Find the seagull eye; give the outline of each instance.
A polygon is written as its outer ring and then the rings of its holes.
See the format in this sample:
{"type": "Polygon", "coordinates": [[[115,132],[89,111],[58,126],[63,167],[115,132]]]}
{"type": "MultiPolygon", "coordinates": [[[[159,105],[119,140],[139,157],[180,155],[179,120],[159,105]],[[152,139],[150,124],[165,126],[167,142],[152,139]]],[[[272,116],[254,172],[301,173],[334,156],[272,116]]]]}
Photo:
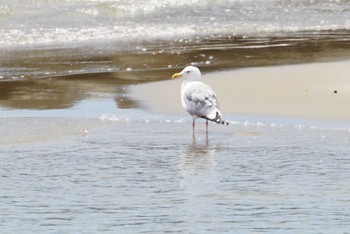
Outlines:
{"type": "Polygon", "coordinates": [[[185,72],[188,74],[191,72],[189,71],[185,72]]]}

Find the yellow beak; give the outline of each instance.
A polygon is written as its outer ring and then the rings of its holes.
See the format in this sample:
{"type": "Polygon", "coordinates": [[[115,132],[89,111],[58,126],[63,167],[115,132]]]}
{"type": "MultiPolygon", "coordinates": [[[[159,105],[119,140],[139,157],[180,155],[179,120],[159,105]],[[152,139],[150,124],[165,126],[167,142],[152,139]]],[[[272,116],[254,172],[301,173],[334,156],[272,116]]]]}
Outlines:
{"type": "Polygon", "coordinates": [[[175,79],[173,78],[178,78],[182,77],[182,74],[180,73],[175,73],[176,74],[173,74],[172,78],[175,79]]]}

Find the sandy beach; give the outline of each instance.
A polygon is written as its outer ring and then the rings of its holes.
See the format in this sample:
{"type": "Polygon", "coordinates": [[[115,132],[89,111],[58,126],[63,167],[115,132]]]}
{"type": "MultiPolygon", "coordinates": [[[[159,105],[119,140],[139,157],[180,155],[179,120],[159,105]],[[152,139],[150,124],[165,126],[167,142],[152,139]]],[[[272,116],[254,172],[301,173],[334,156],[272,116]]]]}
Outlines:
{"type": "Polygon", "coordinates": [[[349,200],[350,186],[350,8],[349,1],[261,0],[176,1],[166,0],[141,1],[137,0],[47,0],[43,1],[5,0],[0,3],[0,157],[0,214],[0,233],[214,233],[348,233],[350,220],[349,200]],[[211,123],[206,133],[204,121],[199,121],[194,135],[191,126],[192,118],[181,108],[180,95],[181,80],[172,80],[170,76],[190,64],[199,67],[204,75],[203,80],[215,89],[228,126],[211,123]]]}
{"type": "MultiPolygon", "coordinates": [[[[204,74],[203,81],[210,85],[215,91],[218,97],[223,113],[231,115],[239,114],[252,115],[275,116],[337,120],[350,120],[350,60],[345,61],[276,66],[256,68],[242,69],[204,74]]],[[[131,95],[141,102],[145,108],[155,112],[166,113],[183,113],[180,101],[180,94],[181,80],[170,80],[172,81],[158,82],[130,87],[131,95]]]]}

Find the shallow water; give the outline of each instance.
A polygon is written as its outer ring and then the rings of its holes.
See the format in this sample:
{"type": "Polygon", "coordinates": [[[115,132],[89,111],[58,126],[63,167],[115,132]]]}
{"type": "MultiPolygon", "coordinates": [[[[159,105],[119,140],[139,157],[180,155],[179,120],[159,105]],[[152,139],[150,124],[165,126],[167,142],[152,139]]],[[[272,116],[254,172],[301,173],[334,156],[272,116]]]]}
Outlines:
{"type": "Polygon", "coordinates": [[[174,69],[192,63],[202,67],[208,71],[235,67],[293,63],[317,60],[326,52],[328,58],[349,56],[349,42],[350,14],[348,0],[296,1],[263,0],[259,1],[241,0],[200,1],[196,0],[180,1],[88,0],[41,0],[37,1],[19,0],[3,0],[0,4],[0,54],[0,80],[22,80],[34,78],[45,78],[92,74],[99,78],[107,75],[117,79],[138,81],[167,79],[174,69]]]}
{"type": "Polygon", "coordinates": [[[101,80],[111,80],[130,83],[169,79],[170,74],[188,64],[199,66],[204,71],[215,71],[230,68],[235,68],[321,61],[337,60],[349,57],[350,34],[346,29],[337,31],[323,31],[319,32],[307,31],[292,33],[287,33],[283,35],[259,36],[223,36],[175,41],[167,41],[157,40],[150,42],[142,42],[130,48],[119,49],[112,43],[89,44],[80,46],[56,48],[47,47],[31,48],[32,47],[10,50],[4,50],[0,59],[0,81],[19,81],[42,78],[46,79],[55,78],[101,80]]]}
{"type": "Polygon", "coordinates": [[[8,47],[27,46],[79,44],[97,42],[114,42],[120,47],[142,41],[151,41],[155,39],[184,39],[222,34],[223,35],[260,35],[265,34],[270,35],[294,32],[332,30],[344,30],[349,29],[350,17],[348,0],[335,1],[331,0],[309,1],[302,0],[292,1],[266,0],[257,1],[243,0],[200,1],[196,0],[183,1],[159,0],[146,1],[126,0],[41,0],[37,1],[19,0],[3,0],[0,4],[0,18],[3,22],[0,27],[1,34],[0,47],[8,47]]]}
{"type": "MultiPolygon", "coordinates": [[[[210,125],[210,132],[207,136],[204,131],[204,123],[199,124],[195,138],[192,137],[190,122],[171,118],[167,121],[158,118],[146,120],[128,120],[108,117],[96,119],[59,120],[40,118],[21,119],[21,123],[27,127],[34,123],[51,128],[57,136],[32,142],[9,142],[0,146],[2,164],[0,180],[2,185],[0,229],[5,233],[70,232],[93,233],[99,232],[148,233],[181,232],[198,233],[236,232],[245,233],[293,233],[297,232],[320,233],[347,233],[350,219],[347,195],[350,191],[349,182],[349,132],[342,130],[327,130],[259,123],[259,124],[238,123],[227,126],[210,125]]],[[[15,119],[7,119],[11,123],[15,119]]]]}
{"type": "Polygon", "coordinates": [[[349,122],[303,120],[256,116],[226,116],[232,124],[227,127],[211,125],[209,135],[204,134],[204,123],[198,123],[198,130],[193,139],[189,117],[185,114],[165,115],[144,111],[140,103],[128,96],[126,87],[131,84],[169,79],[174,72],[189,64],[197,65],[205,72],[235,68],[349,59],[349,1],[279,1],[275,0],[249,1],[171,1],[47,0],[43,1],[5,0],[0,2],[0,146],[0,182],[2,186],[0,209],[0,233],[153,233],[176,232],[199,233],[237,232],[242,233],[344,233],[348,232],[350,220],[349,201],[349,122]]]}
{"type": "Polygon", "coordinates": [[[212,71],[237,68],[325,61],[346,59],[350,58],[349,33],[345,31],[321,33],[305,34],[297,36],[249,38],[226,38],[209,40],[204,40],[200,42],[166,43],[143,45],[139,48],[149,48],[144,51],[125,52],[111,51],[100,54],[97,50],[88,51],[84,49],[56,50],[46,49],[6,52],[6,57],[0,58],[0,74],[3,82],[0,82],[0,114],[8,110],[28,109],[33,110],[46,110],[79,108],[80,103],[95,99],[111,99],[116,102],[110,111],[116,111],[120,108],[134,108],[140,106],[137,102],[128,98],[126,89],[128,85],[154,81],[170,79],[171,75],[189,64],[199,66],[204,73],[212,71]]]}

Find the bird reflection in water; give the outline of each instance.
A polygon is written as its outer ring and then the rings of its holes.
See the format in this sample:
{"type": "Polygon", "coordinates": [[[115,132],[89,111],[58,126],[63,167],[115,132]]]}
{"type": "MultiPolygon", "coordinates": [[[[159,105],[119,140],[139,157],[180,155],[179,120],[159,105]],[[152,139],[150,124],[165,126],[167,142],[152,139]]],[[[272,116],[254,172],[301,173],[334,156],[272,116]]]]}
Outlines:
{"type": "Polygon", "coordinates": [[[198,222],[209,212],[208,209],[208,202],[215,200],[214,198],[218,193],[220,189],[218,186],[220,183],[216,168],[217,163],[216,158],[218,148],[215,144],[211,144],[207,134],[201,139],[197,133],[197,137],[193,137],[191,142],[183,151],[180,158],[179,171],[180,178],[179,185],[182,191],[182,199],[178,207],[184,214],[184,218],[190,222],[198,222]]]}
{"type": "Polygon", "coordinates": [[[184,149],[181,155],[180,169],[183,173],[188,174],[199,172],[202,170],[207,170],[215,167],[216,163],[215,156],[218,148],[217,145],[211,144],[208,137],[208,133],[206,133],[203,138],[196,136],[193,133],[191,143],[184,149]]]}

